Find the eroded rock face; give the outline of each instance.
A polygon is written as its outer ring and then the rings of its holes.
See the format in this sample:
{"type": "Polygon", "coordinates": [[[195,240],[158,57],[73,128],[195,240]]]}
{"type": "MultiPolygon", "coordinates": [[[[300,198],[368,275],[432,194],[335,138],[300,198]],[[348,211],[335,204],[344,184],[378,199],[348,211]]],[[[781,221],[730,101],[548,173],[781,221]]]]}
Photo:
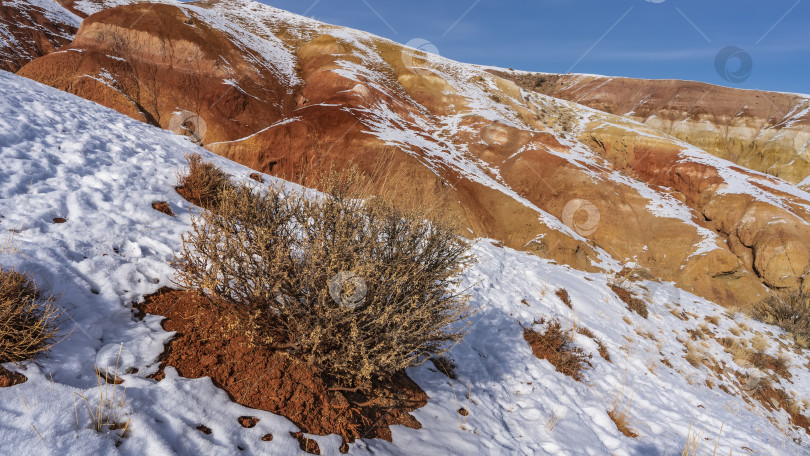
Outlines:
{"type": "Polygon", "coordinates": [[[0,69],[12,72],[16,71],[31,60],[49,53],[71,41],[82,19],[53,1],[47,0],[2,0],[0,4],[0,69]]]}
{"type": "Polygon", "coordinates": [[[810,175],[810,98],[804,95],[736,89],[696,82],[675,80],[648,80],[578,75],[531,74],[510,72],[495,72],[502,76],[516,81],[527,89],[572,101],[609,113],[623,116],[642,123],[694,145],[716,156],[755,170],[776,176],[793,183],[799,183],[810,175]]]}
{"type": "Polygon", "coordinates": [[[807,238],[809,195],[786,182],[720,160],[648,126],[523,89],[517,84],[472,66],[421,53],[364,33],[327,25],[255,3],[241,0],[228,2],[135,4],[108,9],[87,17],[69,50],[31,61],[20,74],[98,102],[137,119],[187,135],[210,150],[251,167],[293,180],[353,163],[369,174],[393,171],[406,177],[400,192],[418,193],[464,221],[466,236],[494,238],[508,245],[585,270],[614,272],[631,262],[694,293],[731,305],[754,301],[770,287],[793,287],[807,282],[808,251],[798,240],[807,238]]]}

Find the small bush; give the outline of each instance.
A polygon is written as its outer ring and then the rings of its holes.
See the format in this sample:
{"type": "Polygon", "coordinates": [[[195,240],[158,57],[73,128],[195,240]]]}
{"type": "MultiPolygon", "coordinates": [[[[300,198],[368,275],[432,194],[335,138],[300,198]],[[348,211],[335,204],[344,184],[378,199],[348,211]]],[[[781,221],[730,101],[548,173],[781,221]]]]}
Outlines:
{"type": "Polygon", "coordinates": [[[614,292],[628,307],[628,309],[638,314],[646,319],[649,315],[646,303],[642,300],[634,297],[629,291],[615,284],[609,284],[610,287],[614,292]]]}
{"type": "Polygon", "coordinates": [[[30,359],[40,353],[47,351],[53,344],[58,333],[58,322],[60,314],[52,299],[41,297],[32,279],[27,275],[0,267],[0,363],[21,361],[30,359]]]}
{"type": "Polygon", "coordinates": [[[778,326],[791,334],[797,344],[805,348],[810,347],[810,296],[800,291],[794,291],[772,295],[754,305],[753,311],[754,317],[759,319],[766,323],[778,326]]]}
{"type": "Polygon", "coordinates": [[[212,163],[203,161],[202,155],[196,154],[188,154],[185,156],[188,166],[187,172],[178,176],[179,187],[177,189],[180,194],[188,201],[203,208],[210,209],[216,206],[219,201],[219,196],[223,190],[232,186],[231,181],[227,173],[212,163]]]}
{"type": "Polygon", "coordinates": [[[530,345],[535,356],[540,359],[546,359],[554,366],[557,371],[573,378],[578,381],[582,381],[584,369],[590,366],[591,355],[585,353],[583,349],[573,345],[573,335],[568,331],[563,330],[560,323],[552,319],[547,325],[545,319],[535,320],[534,325],[546,325],[545,332],[541,333],[530,328],[524,327],[524,338],[530,345]]]}
{"type": "Polygon", "coordinates": [[[356,171],[329,174],[321,183],[322,197],[306,198],[300,191],[285,195],[277,185],[258,195],[245,186],[227,188],[220,193],[216,210],[206,211],[192,219],[192,227],[176,260],[179,284],[215,296],[244,310],[252,327],[246,328],[253,340],[286,351],[308,362],[331,386],[358,387],[374,379],[381,379],[446,351],[448,345],[461,341],[465,326],[456,324],[472,314],[466,296],[455,291],[459,274],[469,263],[468,244],[455,234],[454,228],[435,218],[426,221],[418,210],[404,209],[380,198],[358,199],[358,188],[367,188],[367,181],[356,171]]]}

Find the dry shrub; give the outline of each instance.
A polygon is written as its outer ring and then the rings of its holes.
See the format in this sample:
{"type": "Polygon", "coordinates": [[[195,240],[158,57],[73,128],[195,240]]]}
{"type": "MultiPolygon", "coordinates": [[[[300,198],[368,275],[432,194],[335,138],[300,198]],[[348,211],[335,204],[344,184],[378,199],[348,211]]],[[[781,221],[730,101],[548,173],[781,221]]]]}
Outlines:
{"type": "Polygon", "coordinates": [[[371,380],[382,380],[401,370],[441,354],[464,337],[465,327],[461,322],[473,313],[466,296],[456,291],[460,273],[471,261],[468,243],[455,234],[454,227],[436,217],[426,220],[418,209],[404,209],[382,198],[361,199],[369,181],[353,168],[342,173],[330,172],[321,182],[322,195],[311,199],[296,191],[285,193],[276,185],[259,194],[244,186],[229,186],[219,192],[217,207],[192,218],[192,231],[186,235],[176,262],[179,284],[218,297],[244,310],[251,327],[245,328],[253,341],[287,352],[307,362],[329,385],[345,388],[367,386],[371,380]]]}
{"type": "Polygon", "coordinates": [[[559,288],[555,293],[558,298],[567,306],[572,309],[572,303],[569,294],[565,288],[559,288]]]}
{"type": "Polygon", "coordinates": [[[57,308],[53,299],[41,296],[34,282],[30,276],[0,267],[0,363],[21,361],[30,359],[40,353],[47,351],[55,341],[58,331],[60,312],[57,308]]]}
{"type": "Polygon", "coordinates": [[[632,311],[638,314],[644,318],[648,318],[648,311],[646,303],[642,300],[634,297],[629,291],[615,284],[609,284],[610,287],[614,292],[628,307],[632,311]]]}
{"type": "Polygon", "coordinates": [[[805,348],[810,347],[810,296],[800,291],[792,291],[769,296],[760,302],[754,305],[753,312],[754,316],[766,323],[779,326],[791,335],[797,344],[805,348]]]}
{"type": "Polygon", "coordinates": [[[178,175],[179,186],[177,190],[185,199],[194,204],[207,209],[214,208],[219,202],[219,196],[222,191],[232,186],[229,175],[220,168],[209,162],[205,162],[200,154],[195,153],[184,155],[188,165],[187,171],[183,174],[178,175]]]}
{"type": "Polygon", "coordinates": [[[540,359],[546,359],[554,366],[557,371],[569,376],[578,381],[582,381],[585,368],[590,367],[591,355],[585,353],[583,349],[573,345],[573,334],[569,331],[564,330],[558,320],[551,320],[546,324],[546,319],[535,320],[534,325],[545,325],[545,332],[540,332],[524,327],[524,338],[530,345],[535,356],[540,359]]]}

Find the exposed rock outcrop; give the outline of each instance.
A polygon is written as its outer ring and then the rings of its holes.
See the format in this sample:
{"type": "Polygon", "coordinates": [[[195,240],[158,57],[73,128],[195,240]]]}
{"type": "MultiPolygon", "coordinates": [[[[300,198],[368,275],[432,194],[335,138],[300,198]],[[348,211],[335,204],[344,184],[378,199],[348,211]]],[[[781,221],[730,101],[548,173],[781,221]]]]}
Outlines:
{"type": "Polygon", "coordinates": [[[729,88],[697,82],[676,80],[646,80],[629,78],[574,75],[539,74],[503,71],[492,72],[514,81],[526,89],[579,103],[608,113],[620,115],[635,120],[694,145],[712,154],[751,169],[776,176],[793,183],[798,183],[810,175],[810,97],[804,95],[729,88]]]}
{"type": "Polygon", "coordinates": [[[49,53],[71,41],[78,28],[81,19],[52,0],[0,0],[0,70],[15,72],[29,61],[49,53]]]}
{"type": "Polygon", "coordinates": [[[226,2],[135,4],[107,9],[87,17],[68,51],[42,57],[23,67],[20,74],[95,101],[137,119],[187,135],[210,150],[261,171],[291,178],[352,162],[371,174],[382,164],[407,176],[407,192],[421,192],[466,222],[466,235],[492,237],[511,247],[535,253],[584,270],[614,272],[630,262],[691,291],[726,304],[743,304],[757,299],[770,287],[798,287],[810,268],[808,248],[798,241],[808,237],[810,196],[785,181],[745,169],[715,157],[648,126],[526,90],[515,83],[475,67],[426,54],[362,32],[331,26],[245,0],[226,2]]]}

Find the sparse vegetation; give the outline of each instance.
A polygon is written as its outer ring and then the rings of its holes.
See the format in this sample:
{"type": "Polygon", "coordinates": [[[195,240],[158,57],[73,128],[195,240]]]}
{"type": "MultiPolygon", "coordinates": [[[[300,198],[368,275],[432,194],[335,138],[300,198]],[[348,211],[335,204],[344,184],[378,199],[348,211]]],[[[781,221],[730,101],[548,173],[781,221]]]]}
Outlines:
{"type": "Polygon", "coordinates": [[[632,438],[638,438],[638,433],[634,431],[630,425],[631,420],[630,415],[630,409],[632,402],[632,398],[626,398],[624,392],[624,386],[616,395],[612,401],[610,409],[606,412],[617,427],[620,432],[627,437],[632,438]]]}
{"type": "Polygon", "coordinates": [[[127,433],[131,420],[128,416],[124,421],[126,413],[124,409],[124,405],[126,390],[125,388],[118,389],[118,372],[123,345],[120,345],[113,372],[107,372],[114,366],[96,366],[96,376],[98,388],[97,404],[92,405],[84,394],[74,393],[74,409],[77,429],[80,425],[79,418],[79,406],[76,398],[81,399],[90,415],[92,428],[97,432],[107,434],[114,438],[118,447],[128,435],[127,433]],[[120,391],[120,395],[116,395],[116,391],[120,391]]]}
{"type": "Polygon", "coordinates": [[[585,369],[591,366],[591,355],[585,353],[583,349],[573,345],[573,336],[572,331],[565,331],[557,320],[551,320],[547,322],[544,318],[535,321],[533,325],[545,326],[544,332],[536,331],[530,327],[524,327],[524,338],[530,345],[535,356],[540,359],[546,359],[554,366],[557,371],[569,376],[578,381],[582,381],[585,369]]]}
{"type": "MultiPolygon", "coordinates": [[[[460,273],[469,263],[468,244],[455,234],[454,227],[434,215],[426,221],[422,210],[401,207],[382,198],[359,199],[368,196],[362,189],[368,188],[368,180],[355,170],[331,173],[319,184],[324,196],[308,200],[302,193],[283,194],[279,186],[272,186],[259,195],[246,186],[212,186],[219,189],[216,207],[195,217],[176,261],[179,284],[230,303],[245,314],[241,320],[251,322],[245,329],[253,343],[265,344],[303,359],[333,387],[366,387],[373,379],[383,379],[403,369],[443,353],[448,346],[461,340],[465,333],[462,321],[473,312],[464,295],[454,290],[460,273]]],[[[206,168],[200,161],[190,160],[188,164],[206,168]]]]}
{"type": "Polygon", "coordinates": [[[37,289],[36,284],[30,276],[13,270],[5,269],[0,266],[0,363],[21,361],[33,358],[37,355],[48,350],[56,341],[61,312],[57,308],[54,299],[42,296],[37,289]]]}
{"type": "Polygon", "coordinates": [[[755,305],[753,309],[754,316],[766,323],[775,325],[780,327],[790,334],[795,342],[802,347],[810,347],[810,296],[800,291],[794,291],[771,295],[755,305]]]}

